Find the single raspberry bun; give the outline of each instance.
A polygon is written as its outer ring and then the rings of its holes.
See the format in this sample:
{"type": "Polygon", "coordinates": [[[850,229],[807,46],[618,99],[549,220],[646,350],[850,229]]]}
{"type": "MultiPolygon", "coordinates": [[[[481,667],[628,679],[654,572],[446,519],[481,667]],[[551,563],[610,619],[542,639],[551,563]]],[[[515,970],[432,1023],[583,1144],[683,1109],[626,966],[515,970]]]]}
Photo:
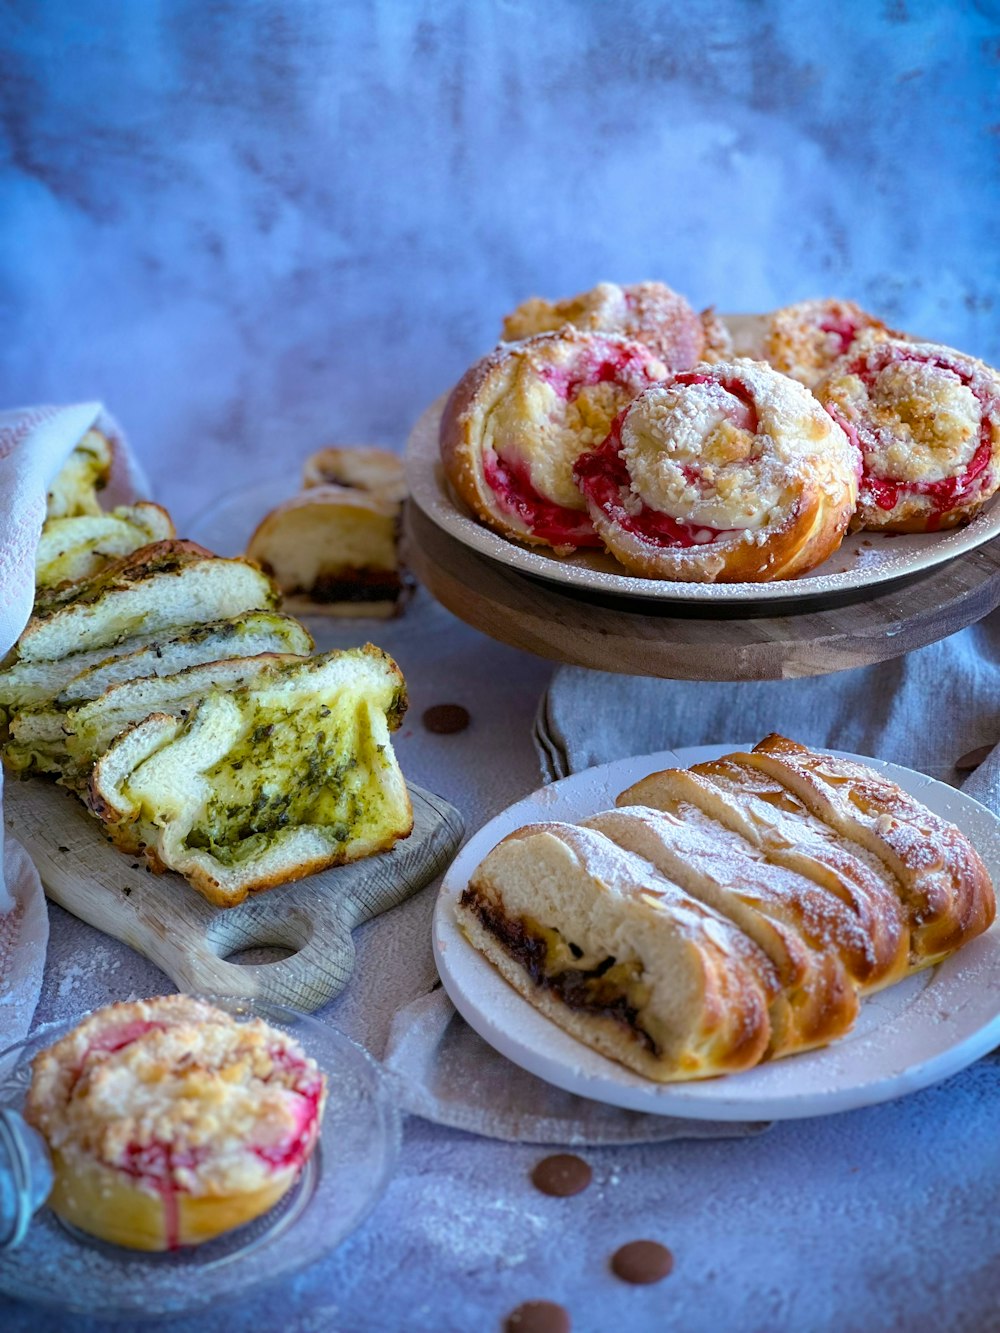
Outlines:
{"type": "Polygon", "coordinates": [[[930,532],[967,522],[1000,488],[1000,374],[974,358],[944,346],[897,339],[864,340],[860,340],[813,392],[861,451],[863,470],[855,527],[895,532],[930,532]]]}
{"type": "Polygon", "coordinates": [[[324,1076],[291,1037],[257,1019],[241,1023],[209,1003],[180,995],[112,1005],[90,1015],[69,1034],[36,1057],[24,1116],[48,1140],[56,1180],[48,1204],[62,1219],[103,1240],[133,1249],[163,1251],[204,1242],[254,1219],[274,1206],[294,1183],[318,1139],[326,1092],[324,1076]]]}
{"type": "Polygon", "coordinates": [[[503,344],[467,372],[446,403],[441,423],[440,445],[444,470],[454,490],[482,522],[506,536],[565,555],[580,547],[601,547],[586,510],[586,504],[573,479],[573,466],[580,454],[600,444],[618,412],[640,392],[668,372],[646,345],[617,336],[586,332],[567,327],[555,333],[540,334],[517,343],[503,344]]]}
{"type": "Polygon", "coordinates": [[[833,299],[803,301],[772,312],[766,319],[762,332],[761,355],[772,367],[812,388],[827,374],[836,361],[848,351],[859,336],[876,337],[898,336],[881,321],[852,302],[833,299]]]}
{"type": "Polygon", "coordinates": [[[709,310],[700,318],[684,297],[662,283],[648,281],[625,286],[605,281],[580,295],[552,302],[536,296],[524,302],[504,319],[502,336],[506,341],[519,340],[543,332],[559,330],[568,325],[587,331],[616,334],[645,344],[671,370],[686,369],[705,357],[707,349],[716,347],[725,334],[709,310]]]}
{"type": "Polygon", "coordinates": [[[622,411],[601,447],[578,458],[574,473],[596,529],[608,549],[631,571],[647,578],[706,582],[763,581],[793,577],[817,566],[839,546],[856,506],[859,464],[857,451],[805,387],[759,362],[737,359],[687,370],[647,389],[622,411]]]}

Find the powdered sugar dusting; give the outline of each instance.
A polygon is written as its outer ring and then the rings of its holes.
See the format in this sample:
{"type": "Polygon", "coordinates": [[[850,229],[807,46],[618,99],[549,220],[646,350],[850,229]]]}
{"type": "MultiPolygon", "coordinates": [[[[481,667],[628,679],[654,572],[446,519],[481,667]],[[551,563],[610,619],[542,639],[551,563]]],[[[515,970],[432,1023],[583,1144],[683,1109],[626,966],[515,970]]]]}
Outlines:
{"type": "Polygon", "coordinates": [[[448,489],[438,457],[438,430],[444,398],[429,407],[412,430],[407,449],[407,477],[412,499],[432,522],[464,545],[508,567],[554,583],[606,595],[645,600],[712,604],[796,600],[803,597],[856,592],[860,598],[879,585],[933,568],[977,548],[1000,534],[1000,496],[988,503],[967,526],[931,534],[893,534],[862,532],[847,535],[838,551],[810,573],[799,578],[768,583],[706,584],[652,580],[627,574],[611,556],[596,552],[582,552],[566,557],[524,548],[480,525],[448,489]]]}

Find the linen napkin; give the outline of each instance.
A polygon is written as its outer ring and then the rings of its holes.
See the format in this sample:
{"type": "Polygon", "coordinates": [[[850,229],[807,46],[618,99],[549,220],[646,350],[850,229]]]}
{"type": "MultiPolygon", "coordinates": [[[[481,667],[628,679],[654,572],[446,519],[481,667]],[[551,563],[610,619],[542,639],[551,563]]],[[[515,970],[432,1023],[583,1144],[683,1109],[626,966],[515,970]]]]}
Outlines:
{"type": "MultiPolygon", "coordinates": [[[[39,406],[0,413],[0,661],[17,640],[30,615],[34,594],[35,554],[46,512],[46,495],[58,471],[84,435],[96,425],[112,444],[113,460],[110,482],[102,497],[107,508],[131,501],[147,491],[144,479],[114,419],[97,402],[62,406],[39,406]]],[[[20,1041],[27,1032],[39,997],[48,935],[48,919],[38,874],[4,818],[0,818],[0,1047],[20,1041]]],[[[3,775],[0,769],[0,813],[2,817],[3,775]]]]}
{"type": "MultiPolygon", "coordinates": [[[[827,676],[781,681],[726,683],[635,678],[561,666],[541,700],[534,728],[535,745],[547,781],[619,758],[696,745],[754,743],[773,730],[811,746],[836,748],[905,765],[957,786],[966,774],[955,765],[971,751],[1000,742],[1000,616],[999,612],[951,637],[889,662],[827,676]]],[[[1000,813],[1000,751],[994,750],[963,788],[1000,813]]]]}

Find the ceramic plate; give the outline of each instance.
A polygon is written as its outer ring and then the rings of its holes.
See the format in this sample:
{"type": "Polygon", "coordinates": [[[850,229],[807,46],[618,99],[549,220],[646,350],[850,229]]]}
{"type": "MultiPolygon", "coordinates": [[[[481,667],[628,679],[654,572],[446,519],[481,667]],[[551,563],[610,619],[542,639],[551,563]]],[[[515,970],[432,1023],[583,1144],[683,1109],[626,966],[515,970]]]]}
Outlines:
{"type": "Polygon", "coordinates": [[[412,499],[434,524],[472,550],[512,569],[555,584],[600,595],[715,608],[753,606],[756,613],[772,603],[776,613],[861,599],[877,587],[915,578],[1000,535],[1000,495],[996,496],[966,527],[935,534],[898,535],[862,532],[847,535],[838,551],[809,574],[795,579],[763,583],[706,584],[651,580],[628,574],[609,554],[590,551],[564,557],[518,545],[479,523],[448,487],[439,458],[438,432],[444,397],[429,408],[414,426],[407,447],[407,479],[412,499]]]}
{"type": "MultiPolygon", "coordinates": [[[[37,1213],[20,1248],[0,1254],[0,1291],[24,1300],[95,1317],[141,1319],[172,1315],[245,1297],[254,1286],[293,1273],[332,1250],[364,1220],[387,1185],[400,1145],[400,1117],[387,1092],[382,1071],[364,1049],[328,1025],[287,1008],[256,1001],[207,997],[241,1021],[257,1016],[293,1035],[327,1075],[328,1093],[319,1142],[292,1190],[269,1212],[252,1222],[205,1244],[165,1254],[147,1254],[100,1242],[59,1221],[47,1208],[37,1213]]],[[[30,1060],[78,1024],[83,1014],[70,1020],[41,1026],[25,1041],[0,1053],[0,1105],[20,1111],[30,1082],[30,1060]]]]}
{"type": "MultiPolygon", "coordinates": [[[[433,946],[441,979],[457,1009],[478,1034],[514,1063],[562,1089],[612,1105],[671,1116],[718,1120],[763,1120],[800,1118],[869,1106],[928,1086],[957,1072],[1000,1043],[1000,924],[933,969],[926,970],[864,1000],[854,1030],[835,1044],[718,1079],[669,1085],[651,1083],[582,1045],[526,1002],[465,939],[455,923],[454,906],[477,864],[500,839],[524,824],[547,820],[575,821],[613,806],[619,791],[664,766],[685,766],[745,747],[732,744],[664,752],[596,767],[539,790],[497,816],[468,842],[444,877],[433,921],[433,946]]],[[[963,830],[982,856],[996,884],[1000,881],[1000,820],[973,799],[922,774],[892,764],[861,758],[963,830]]]]}

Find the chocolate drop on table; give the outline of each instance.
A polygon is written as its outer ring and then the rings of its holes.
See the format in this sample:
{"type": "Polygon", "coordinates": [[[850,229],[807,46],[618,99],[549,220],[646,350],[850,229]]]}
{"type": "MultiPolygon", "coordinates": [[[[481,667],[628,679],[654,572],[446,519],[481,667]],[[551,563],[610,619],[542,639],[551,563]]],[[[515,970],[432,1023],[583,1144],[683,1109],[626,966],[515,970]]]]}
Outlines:
{"type": "Polygon", "coordinates": [[[553,1302],[539,1300],[525,1302],[514,1310],[507,1318],[504,1325],[504,1333],[570,1333],[571,1325],[569,1313],[564,1307],[553,1302]]]}
{"type": "Polygon", "coordinates": [[[670,1250],[658,1242],[646,1240],[637,1240],[624,1245],[615,1252],[611,1260],[612,1271],[625,1282],[642,1285],[658,1282],[670,1274],[673,1268],[673,1256],[670,1250]]]}
{"type": "Polygon", "coordinates": [[[435,734],[454,734],[467,728],[470,722],[470,714],[463,706],[456,704],[439,704],[427,708],[422,715],[422,721],[426,730],[435,734]]]}
{"type": "Polygon", "coordinates": [[[532,1182],[541,1193],[556,1197],[568,1197],[581,1193],[592,1181],[592,1170],[588,1163],[574,1154],[555,1154],[540,1160],[533,1169],[531,1176],[532,1182]]]}
{"type": "Polygon", "coordinates": [[[995,747],[995,741],[967,752],[956,760],[954,766],[957,771],[964,772],[972,771],[979,767],[986,759],[995,747]]]}

